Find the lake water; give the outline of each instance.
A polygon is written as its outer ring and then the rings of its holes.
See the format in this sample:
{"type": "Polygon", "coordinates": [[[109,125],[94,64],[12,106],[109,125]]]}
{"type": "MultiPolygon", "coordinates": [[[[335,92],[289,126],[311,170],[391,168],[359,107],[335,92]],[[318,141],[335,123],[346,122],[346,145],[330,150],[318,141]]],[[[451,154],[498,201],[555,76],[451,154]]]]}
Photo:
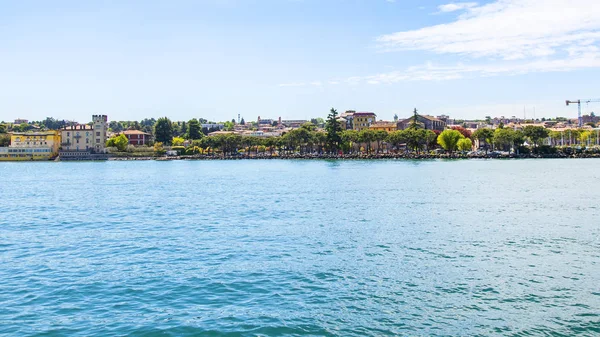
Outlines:
{"type": "Polygon", "coordinates": [[[382,161],[215,161],[43,163],[0,163],[0,336],[390,336],[394,335],[429,336],[484,335],[521,336],[550,334],[591,336],[600,334],[600,160],[382,161]]]}

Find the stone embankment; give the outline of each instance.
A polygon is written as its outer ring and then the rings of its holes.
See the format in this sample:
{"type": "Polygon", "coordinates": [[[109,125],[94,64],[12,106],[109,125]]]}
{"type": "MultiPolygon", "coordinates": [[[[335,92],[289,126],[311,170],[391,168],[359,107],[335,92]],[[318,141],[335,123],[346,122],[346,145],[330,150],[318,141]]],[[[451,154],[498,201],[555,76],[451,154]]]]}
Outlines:
{"type": "Polygon", "coordinates": [[[247,156],[245,155],[195,155],[191,156],[187,155],[178,156],[138,157],[113,157],[109,159],[118,161],[125,160],[240,160],[249,159],[253,160],[278,159],[333,159],[354,160],[389,159],[423,160],[426,159],[520,159],[543,158],[600,158],[600,154],[582,153],[567,154],[563,153],[547,154],[500,154],[496,153],[482,154],[454,154],[406,153],[355,154],[346,154],[342,155],[324,154],[288,154],[272,155],[267,154],[263,154],[247,156]]]}

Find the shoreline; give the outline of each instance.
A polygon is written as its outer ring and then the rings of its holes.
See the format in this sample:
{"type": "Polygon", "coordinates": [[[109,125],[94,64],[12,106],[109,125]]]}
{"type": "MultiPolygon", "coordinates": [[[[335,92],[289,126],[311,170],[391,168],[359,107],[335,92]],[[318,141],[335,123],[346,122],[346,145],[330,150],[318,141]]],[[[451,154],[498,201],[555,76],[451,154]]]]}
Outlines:
{"type": "Polygon", "coordinates": [[[0,160],[0,162],[66,162],[99,161],[168,161],[195,160],[200,161],[223,160],[335,160],[433,160],[438,160],[442,159],[451,160],[468,160],[481,159],[488,160],[499,159],[504,160],[517,159],[587,159],[600,158],[600,153],[581,153],[567,154],[563,153],[547,154],[497,154],[495,153],[471,155],[463,154],[427,154],[405,153],[381,153],[379,154],[347,154],[343,155],[313,154],[299,154],[277,155],[262,154],[249,156],[243,155],[192,155],[170,156],[110,156],[104,159],[91,159],[87,158],[75,159],[60,159],[60,157],[45,160],[24,158],[20,160],[0,160]]]}
{"type": "Polygon", "coordinates": [[[108,161],[131,161],[139,160],[146,161],[150,160],[161,161],[188,160],[290,160],[294,159],[301,160],[424,160],[447,159],[457,160],[486,159],[583,159],[600,158],[600,154],[586,154],[584,153],[568,155],[564,154],[512,154],[508,155],[498,154],[476,155],[467,155],[455,154],[451,155],[445,154],[428,154],[403,153],[399,154],[375,154],[367,155],[363,154],[345,155],[310,155],[306,154],[302,155],[298,154],[290,155],[269,155],[247,156],[243,155],[239,156],[224,155],[198,155],[190,156],[186,155],[178,156],[154,157],[155,156],[141,157],[131,156],[109,157],[108,161]]]}

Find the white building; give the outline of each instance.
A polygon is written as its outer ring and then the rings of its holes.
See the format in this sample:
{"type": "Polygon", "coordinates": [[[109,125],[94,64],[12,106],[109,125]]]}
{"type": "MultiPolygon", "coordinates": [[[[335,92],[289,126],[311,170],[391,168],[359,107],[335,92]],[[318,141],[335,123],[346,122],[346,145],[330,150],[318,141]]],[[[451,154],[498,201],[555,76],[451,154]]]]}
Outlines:
{"type": "Polygon", "coordinates": [[[206,129],[205,128],[209,130],[214,129],[222,130],[224,128],[224,124],[220,123],[203,123],[205,124],[201,124],[202,129],[206,129]]]}

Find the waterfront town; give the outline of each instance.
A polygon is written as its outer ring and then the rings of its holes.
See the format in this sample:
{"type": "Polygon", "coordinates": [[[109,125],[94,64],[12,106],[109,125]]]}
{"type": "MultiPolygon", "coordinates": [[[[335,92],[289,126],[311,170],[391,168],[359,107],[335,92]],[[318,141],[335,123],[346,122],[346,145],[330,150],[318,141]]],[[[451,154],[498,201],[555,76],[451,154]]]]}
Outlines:
{"type": "Polygon", "coordinates": [[[247,121],[239,115],[230,121],[214,122],[202,118],[185,121],[172,121],[167,117],[137,121],[109,121],[108,115],[91,115],[91,121],[84,123],[48,118],[42,122],[23,119],[0,123],[0,161],[60,160],[64,161],[75,160],[209,158],[340,158],[447,157],[516,157],[540,155],[549,156],[600,155],[600,118],[593,113],[573,119],[563,118],[521,119],[514,116],[486,117],[480,120],[458,120],[446,115],[433,116],[421,113],[416,109],[408,116],[391,120],[380,120],[376,113],[350,110],[340,113],[332,108],[326,119],[292,120],[258,117],[252,121],[247,121]]]}

